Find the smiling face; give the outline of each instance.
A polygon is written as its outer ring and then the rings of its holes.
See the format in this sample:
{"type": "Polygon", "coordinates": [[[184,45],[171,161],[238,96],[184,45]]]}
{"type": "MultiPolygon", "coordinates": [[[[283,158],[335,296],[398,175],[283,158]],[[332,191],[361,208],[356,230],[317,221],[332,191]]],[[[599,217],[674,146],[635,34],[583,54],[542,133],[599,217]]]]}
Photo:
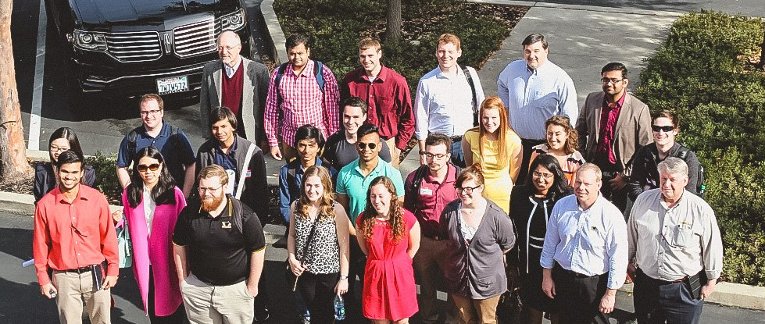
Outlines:
{"type": "Polygon", "coordinates": [[[223,119],[213,123],[211,131],[213,136],[217,139],[220,144],[229,143],[233,141],[233,137],[235,133],[235,129],[231,125],[228,119],[223,119]]]}
{"type": "Polygon", "coordinates": [[[672,146],[675,142],[675,138],[678,134],[678,130],[673,123],[671,119],[664,117],[659,117],[654,119],[652,123],[652,128],[661,127],[662,129],[652,131],[654,141],[656,145],[665,146],[672,146]],[[665,130],[666,127],[672,127],[672,130],[668,131],[665,130]]]}
{"type": "Polygon", "coordinates": [[[319,146],[316,139],[305,139],[298,141],[297,150],[300,157],[303,162],[307,162],[314,161],[319,151],[319,146]]]}
{"type": "Polygon", "coordinates": [[[57,174],[61,191],[66,192],[71,190],[78,186],[80,182],[82,175],[82,162],[75,162],[73,163],[66,163],[61,166],[58,170],[58,174],[57,174]]]}
{"type": "Polygon", "coordinates": [[[439,66],[443,70],[447,70],[453,67],[457,64],[457,59],[461,56],[462,52],[455,44],[450,42],[451,43],[439,43],[437,47],[436,54],[439,66]]]}
{"type": "Polygon", "coordinates": [[[589,170],[580,170],[577,174],[576,180],[574,184],[574,191],[578,201],[579,201],[580,205],[590,206],[597,198],[602,185],[602,181],[596,175],[595,171],[587,169],[589,170]]]}
{"type": "Polygon", "coordinates": [[[322,197],[324,193],[324,187],[320,177],[317,175],[313,175],[308,177],[307,177],[303,186],[304,188],[304,192],[309,201],[314,202],[319,201],[322,197]]]}
{"type": "Polygon", "coordinates": [[[241,44],[238,37],[234,32],[230,31],[226,31],[220,35],[217,46],[217,49],[219,57],[224,64],[230,67],[233,67],[240,62],[240,58],[241,44]]]}
{"type": "Polygon", "coordinates": [[[293,47],[288,50],[288,59],[290,64],[292,65],[294,70],[301,70],[308,62],[310,53],[310,49],[305,47],[305,44],[301,43],[293,47]]]}
{"type": "Polygon", "coordinates": [[[369,194],[369,200],[372,206],[379,215],[387,215],[390,209],[392,198],[392,193],[388,191],[386,187],[383,183],[379,183],[371,187],[369,194]]]}
{"type": "Polygon", "coordinates": [[[357,139],[356,147],[360,160],[366,163],[370,163],[378,159],[378,155],[381,149],[381,146],[379,134],[375,133],[369,133],[357,139]]]}
{"type": "Polygon", "coordinates": [[[364,49],[359,50],[359,62],[362,67],[368,75],[376,75],[379,71],[381,67],[380,61],[382,54],[381,50],[373,47],[369,47],[364,49]]]}
{"type": "Polygon", "coordinates": [[[613,71],[606,71],[601,74],[602,78],[601,80],[602,84],[602,88],[605,93],[616,98],[621,96],[624,92],[627,87],[629,80],[623,77],[622,71],[615,70],[613,71]]]}
{"type": "Polygon", "coordinates": [[[148,99],[140,103],[140,108],[139,110],[141,119],[144,126],[147,130],[153,130],[161,128],[162,124],[163,116],[163,110],[159,108],[159,103],[153,99],[148,99]]]}
{"type": "Polygon", "coordinates": [[[532,171],[532,183],[535,189],[537,194],[542,195],[547,195],[549,189],[553,186],[554,182],[554,174],[547,168],[540,164],[536,169],[532,171]]]}
{"type": "Polygon", "coordinates": [[[343,110],[343,122],[344,128],[347,133],[354,136],[357,132],[359,127],[363,124],[367,117],[367,116],[361,107],[346,105],[343,110]]]}
{"type": "Polygon", "coordinates": [[[68,140],[64,138],[59,138],[52,141],[49,146],[49,149],[53,163],[57,162],[60,154],[71,149],[70,145],[68,140]]]}
{"type": "Polygon", "coordinates": [[[568,139],[568,134],[563,126],[552,124],[550,124],[547,128],[546,140],[549,148],[554,151],[564,151],[566,143],[568,139]]]}
{"type": "Polygon", "coordinates": [[[159,180],[160,175],[162,170],[162,165],[160,161],[149,156],[145,156],[140,158],[136,167],[136,168],[139,173],[139,175],[143,181],[145,186],[149,187],[153,187],[159,180]]]}
{"type": "Polygon", "coordinates": [[[483,185],[479,185],[473,178],[468,178],[461,183],[461,188],[457,188],[458,197],[464,205],[472,205],[477,201],[482,199],[483,185]]]}
{"type": "Polygon", "coordinates": [[[482,126],[486,132],[494,134],[499,128],[501,124],[500,112],[498,108],[489,108],[484,110],[481,122],[482,126]]]}
{"type": "Polygon", "coordinates": [[[681,173],[671,173],[668,171],[660,170],[659,178],[660,186],[660,190],[662,194],[663,199],[669,203],[673,203],[681,198],[685,187],[688,183],[688,175],[681,173]]]}
{"type": "Polygon", "coordinates": [[[527,65],[530,69],[535,70],[546,62],[549,51],[543,47],[542,41],[538,41],[529,45],[523,45],[523,55],[527,65]]]}

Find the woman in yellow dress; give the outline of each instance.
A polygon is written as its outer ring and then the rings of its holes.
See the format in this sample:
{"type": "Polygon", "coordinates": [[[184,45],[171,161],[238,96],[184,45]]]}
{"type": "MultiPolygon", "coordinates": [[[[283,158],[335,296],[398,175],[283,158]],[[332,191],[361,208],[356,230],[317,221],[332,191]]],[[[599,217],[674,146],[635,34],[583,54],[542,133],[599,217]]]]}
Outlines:
{"type": "Polygon", "coordinates": [[[522,156],[522,146],[520,137],[508,126],[507,110],[499,97],[492,96],[486,98],[480,106],[480,126],[467,130],[462,139],[462,147],[466,164],[480,163],[485,176],[485,187],[484,196],[499,206],[507,213],[509,213],[510,193],[520,171],[522,156]]]}

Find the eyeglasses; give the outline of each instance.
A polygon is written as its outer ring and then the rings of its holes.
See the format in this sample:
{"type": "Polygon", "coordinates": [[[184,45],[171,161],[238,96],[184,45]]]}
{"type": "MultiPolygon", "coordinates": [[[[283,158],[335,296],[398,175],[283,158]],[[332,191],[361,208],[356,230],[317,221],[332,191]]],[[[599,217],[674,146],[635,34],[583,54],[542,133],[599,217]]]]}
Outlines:
{"type": "Polygon", "coordinates": [[[156,109],[154,110],[144,111],[140,111],[140,115],[143,116],[154,115],[158,114],[161,110],[156,110],[156,109]]]}
{"type": "Polygon", "coordinates": [[[377,146],[377,144],[375,143],[371,143],[357,142],[357,146],[359,150],[363,150],[367,148],[367,146],[370,150],[374,150],[377,146]]]}
{"type": "Polygon", "coordinates": [[[607,78],[602,78],[601,81],[604,84],[613,83],[611,84],[616,84],[624,80],[625,79],[607,78]]]}
{"type": "Polygon", "coordinates": [[[435,158],[440,159],[444,158],[447,154],[439,154],[425,153],[426,158],[432,159],[435,158]]]}
{"type": "Polygon", "coordinates": [[[145,165],[141,164],[137,166],[138,171],[141,172],[145,173],[146,172],[149,170],[153,172],[159,170],[160,166],[160,164],[158,164],[154,163],[156,164],[145,165]]]}
{"type": "Polygon", "coordinates": [[[459,194],[464,192],[468,194],[472,194],[474,190],[482,186],[483,185],[476,185],[478,186],[470,187],[465,187],[455,186],[455,188],[459,194]]]}
{"type": "Polygon", "coordinates": [[[212,192],[217,191],[223,187],[223,185],[220,186],[216,188],[206,187],[199,187],[198,190],[201,193],[208,192],[212,192]]]}
{"type": "Polygon", "coordinates": [[[664,126],[652,125],[651,127],[654,132],[658,132],[663,131],[666,133],[671,132],[673,129],[674,131],[674,126],[664,126]]]}
{"type": "Polygon", "coordinates": [[[217,48],[219,51],[224,50],[229,51],[229,52],[239,47],[239,45],[235,45],[233,46],[218,46],[217,48]]]}
{"type": "Polygon", "coordinates": [[[535,171],[532,173],[534,177],[541,178],[543,178],[548,179],[553,177],[554,175],[550,173],[546,173],[535,171]]]}
{"type": "Polygon", "coordinates": [[[50,146],[50,151],[53,152],[62,152],[67,151],[71,148],[65,147],[60,147],[53,145],[50,146]]]}

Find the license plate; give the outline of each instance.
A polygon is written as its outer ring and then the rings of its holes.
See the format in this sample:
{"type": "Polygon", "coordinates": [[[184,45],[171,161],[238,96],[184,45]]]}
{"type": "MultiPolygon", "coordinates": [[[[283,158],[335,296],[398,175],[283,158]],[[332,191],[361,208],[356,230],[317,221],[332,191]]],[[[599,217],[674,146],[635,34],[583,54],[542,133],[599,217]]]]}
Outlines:
{"type": "Polygon", "coordinates": [[[160,95],[189,91],[188,76],[184,75],[182,76],[171,77],[163,78],[159,78],[156,80],[158,93],[160,95]]]}

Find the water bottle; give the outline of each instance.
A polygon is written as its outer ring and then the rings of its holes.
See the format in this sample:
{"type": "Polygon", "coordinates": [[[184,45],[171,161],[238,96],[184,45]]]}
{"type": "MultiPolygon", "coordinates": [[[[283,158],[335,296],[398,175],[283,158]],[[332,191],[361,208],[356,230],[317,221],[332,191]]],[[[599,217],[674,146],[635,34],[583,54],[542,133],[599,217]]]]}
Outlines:
{"type": "Polygon", "coordinates": [[[345,314],[344,302],[342,296],[338,295],[337,294],[334,300],[334,312],[335,320],[336,320],[340,321],[345,320],[346,315],[345,314]]]}

